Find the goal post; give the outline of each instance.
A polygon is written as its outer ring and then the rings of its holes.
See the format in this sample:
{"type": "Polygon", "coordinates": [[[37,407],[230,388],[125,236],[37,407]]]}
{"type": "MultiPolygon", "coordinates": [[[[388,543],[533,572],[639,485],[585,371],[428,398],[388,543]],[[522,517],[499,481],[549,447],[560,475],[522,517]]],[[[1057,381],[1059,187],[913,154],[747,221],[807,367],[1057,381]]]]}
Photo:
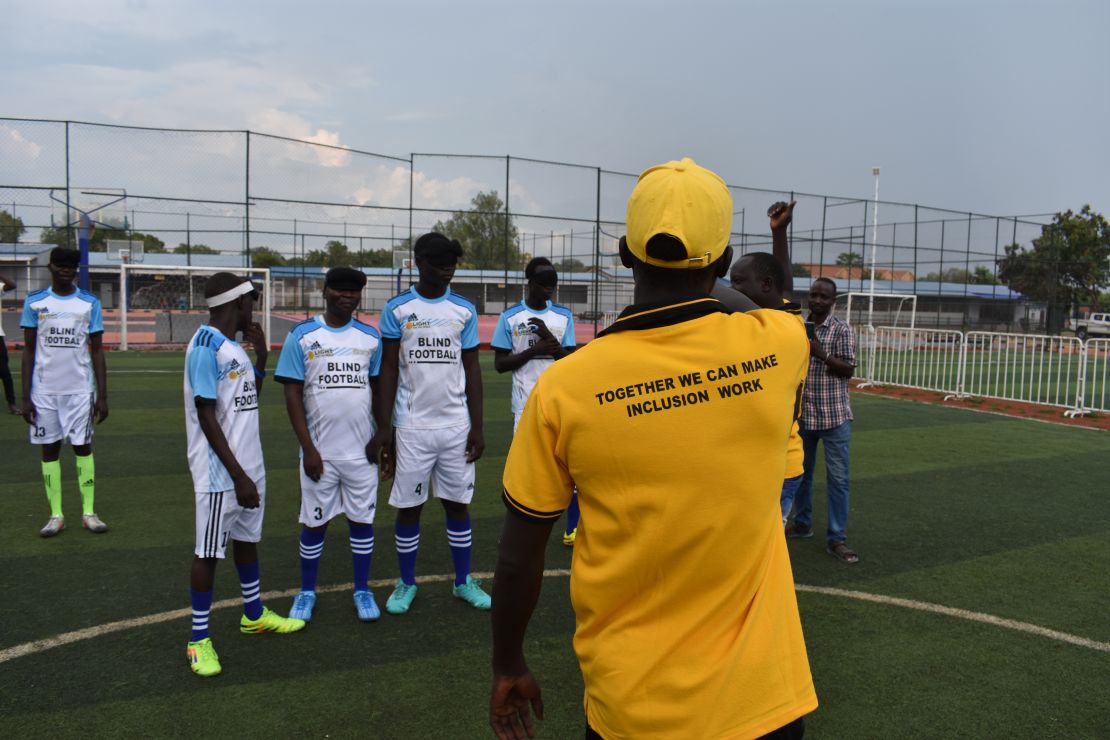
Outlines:
{"type": "Polygon", "coordinates": [[[834,311],[841,319],[856,327],[866,327],[872,329],[877,326],[887,326],[914,329],[915,325],[917,296],[913,294],[851,292],[837,296],[834,311]]]}
{"type": "Polygon", "coordinates": [[[129,255],[121,254],[118,307],[119,315],[119,350],[125,350],[141,345],[164,346],[184,345],[199,326],[207,320],[208,310],[204,298],[204,283],[210,275],[219,272],[231,272],[249,277],[262,287],[262,297],[255,309],[255,320],[262,325],[267,341],[271,342],[271,308],[273,304],[271,277],[269,268],[229,268],[138,264],[129,259],[129,255]]]}
{"type": "Polygon", "coordinates": [[[858,376],[861,381],[859,388],[876,383],[875,362],[878,351],[876,326],[913,330],[915,326],[917,296],[913,294],[850,292],[836,297],[833,313],[850,325],[857,339],[857,367],[863,370],[858,376]]]}

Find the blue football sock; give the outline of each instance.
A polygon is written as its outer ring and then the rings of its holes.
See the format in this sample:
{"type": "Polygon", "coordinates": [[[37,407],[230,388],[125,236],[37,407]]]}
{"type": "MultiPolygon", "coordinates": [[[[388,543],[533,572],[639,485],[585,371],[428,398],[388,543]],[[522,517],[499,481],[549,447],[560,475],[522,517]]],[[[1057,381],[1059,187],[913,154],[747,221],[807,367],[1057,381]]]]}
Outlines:
{"type": "Polygon", "coordinates": [[[262,616],[263,606],[260,595],[260,564],[256,561],[245,565],[235,564],[239,575],[244,609],[244,613],[248,619],[255,620],[262,616]]]}
{"type": "Polygon", "coordinates": [[[471,521],[468,513],[465,518],[456,520],[449,517],[445,518],[449,543],[455,570],[455,586],[464,585],[470,572],[472,542],[471,521]]]}
{"type": "Polygon", "coordinates": [[[401,578],[404,583],[410,585],[415,585],[415,568],[420,537],[420,524],[406,525],[398,523],[395,526],[395,541],[401,578]]]}
{"type": "Polygon", "coordinates": [[[352,556],[354,587],[355,591],[368,590],[368,582],[371,565],[374,541],[374,532],[372,524],[356,524],[349,521],[349,533],[352,556]]]}
{"type": "Polygon", "coordinates": [[[572,499],[566,511],[566,520],[565,533],[569,534],[575,530],[578,526],[580,515],[578,496],[576,488],[572,495],[572,499]]]}
{"type": "Polygon", "coordinates": [[[319,562],[324,546],[326,530],[314,531],[304,526],[301,531],[299,548],[301,575],[301,587],[303,591],[315,591],[319,566],[319,562]]]}
{"type": "Polygon", "coordinates": [[[190,641],[194,642],[205,639],[209,634],[208,624],[212,601],[212,591],[202,592],[190,590],[192,617],[192,631],[190,641]]]}

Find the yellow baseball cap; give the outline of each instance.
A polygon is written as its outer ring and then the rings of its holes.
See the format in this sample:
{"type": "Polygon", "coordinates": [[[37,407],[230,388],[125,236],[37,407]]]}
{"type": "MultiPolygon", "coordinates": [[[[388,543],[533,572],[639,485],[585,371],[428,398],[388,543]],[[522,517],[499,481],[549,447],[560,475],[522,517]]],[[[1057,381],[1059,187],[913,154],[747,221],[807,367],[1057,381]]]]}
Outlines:
{"type": "Polygon", "coordinates": [[[627,231],[626,242],[631,252],[644,263],[660,267],[682,269],[700,269],[708,266],[722,255],[728,246],[731,231],[733,202],[726,184],[717,174],[700,166],[688,157],[649,168],[641,174],[628,202],[626,216],[627,231]],[[685,246],[687,257],[676,260],[664,260],[649,255],[647,245],[652,238],[660,234],[674,237],[685,246]]]}

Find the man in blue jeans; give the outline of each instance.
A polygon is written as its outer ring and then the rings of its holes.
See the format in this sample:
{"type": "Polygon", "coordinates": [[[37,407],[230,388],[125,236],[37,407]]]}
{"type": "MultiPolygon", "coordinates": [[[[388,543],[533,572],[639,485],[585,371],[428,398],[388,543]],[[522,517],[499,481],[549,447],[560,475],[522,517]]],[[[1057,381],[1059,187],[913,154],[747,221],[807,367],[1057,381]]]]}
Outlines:
{"type": "Polygon", "coordinates": [[[855,370],[855,338],[848,324],[830,315],[836,296],[836,283],[822,276],[813,282],[809,296],[809,321],[815,325],[815,339],[811,343],[811,355],[807,379],[803,394],[802,416],[799,423],[804,455],[804,472],[794,500],[794,519],[786,528],[787,538],[812,538],[812,512],[813,480],[818,442],[823,440],[826,466],[828,508],[827,553],[848,564],[859,562],[859,555],[847,546],[846,539],[849,505],[849,449],[852,416],[848,395],[848,382],[855,370]]]}

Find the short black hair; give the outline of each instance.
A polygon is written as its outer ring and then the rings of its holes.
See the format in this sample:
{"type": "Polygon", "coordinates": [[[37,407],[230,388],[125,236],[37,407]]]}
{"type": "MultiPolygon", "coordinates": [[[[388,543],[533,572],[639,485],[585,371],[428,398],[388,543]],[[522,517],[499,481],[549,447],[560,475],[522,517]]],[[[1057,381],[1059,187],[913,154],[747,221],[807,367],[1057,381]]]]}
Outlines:
{"type": "Polygon", "coordinates": [[[524,270],[525,277],[530,280],[541,267],[549,267],[555,270],[554,266],[548,258],[540,256],[539,257],[535,257],[528,262],[524,270]]]}
{"type": "Polygon", "coordinates": [[[813,280],[813,284],[820,282],[824,282],[829,284],[832,288],[834,295],[838,292],[837,284],[831,279],[827,277],[822,276],[813,280]]]}
{"type": "Polygon", "coordinates": [[[413,248],[414,256],[423,258],[429,256],[451,254],[457,259],[463,255],[463,248],[459,241],[450,238],[439,232],[429,232],[419,237],[416,241],[413,248]]]}
{"type": "Polygon", "coordinates": [[[769,279],[777,292],[782,294],[785,284],[785,272],[782,265],[773,254],[766,252],[753,252],[742,256],[739,260],[750,259],[754,273],[759,280],[769,279]]]}
{"type": "Polygon", "coordinates": [[[205,298],[211,298],[234,288],[244,282],[246,279],[230,272],[216,272],[209,276],[205,283],[204,294],[205,298]]]}
{"type": "Polygon", "coordinates": [[[79,266],[80,262],[80,254],[79,250],[69,247],[63,246],[55,246],[50,253],[49,262],[54,265],[60,267],[79,266]]]}

